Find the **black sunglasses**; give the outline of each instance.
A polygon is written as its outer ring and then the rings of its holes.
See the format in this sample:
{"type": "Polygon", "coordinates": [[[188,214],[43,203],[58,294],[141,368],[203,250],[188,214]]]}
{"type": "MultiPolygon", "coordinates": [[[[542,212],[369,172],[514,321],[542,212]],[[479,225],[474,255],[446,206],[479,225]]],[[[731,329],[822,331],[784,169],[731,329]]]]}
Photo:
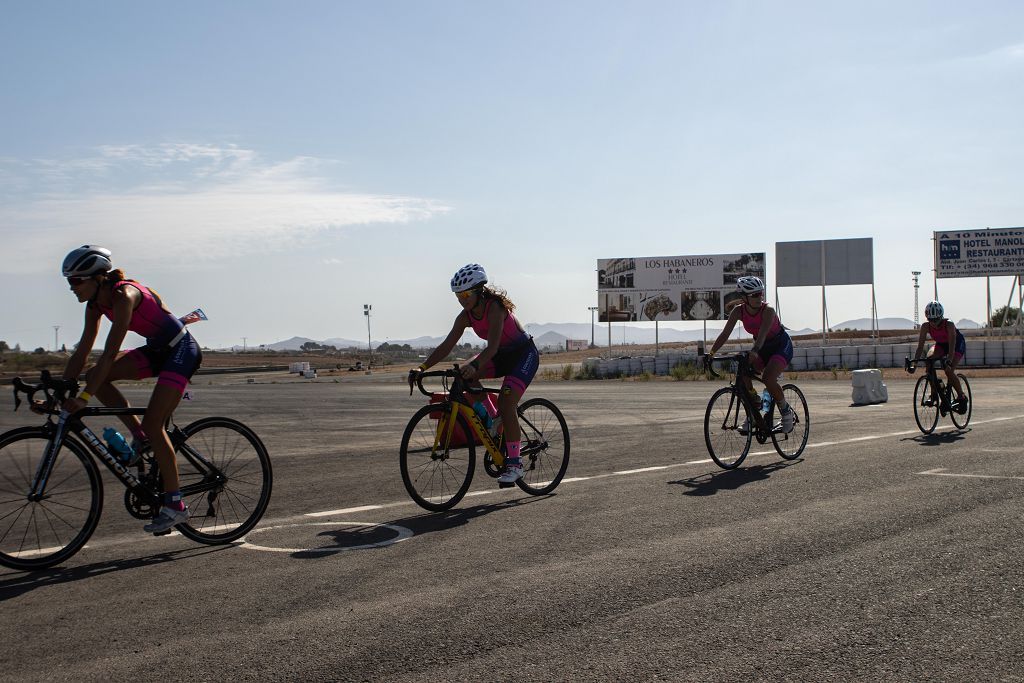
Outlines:
{"type": "Polygon", "coordinates": [[[67,280],[69,284],[73,287],[77,286],[92,278],[86,277],[68,277],[67,280]]]}

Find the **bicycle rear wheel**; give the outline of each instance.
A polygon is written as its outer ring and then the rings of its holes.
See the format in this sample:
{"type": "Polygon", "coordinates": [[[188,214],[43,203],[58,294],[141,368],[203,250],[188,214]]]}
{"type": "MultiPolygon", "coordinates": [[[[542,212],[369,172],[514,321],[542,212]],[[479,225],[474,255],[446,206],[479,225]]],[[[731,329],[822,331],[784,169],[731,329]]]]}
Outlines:
{"type": "Polygon", "coordinates": [[[185,442],[175,443],[182,497],[191,512],[189,521],[176,527],[182,535],[194,541],[206,544],[229,543],[242,537],[258,523],[268,506],[272,487],[272,470],[269,456],[263,443],[249,427],[231,418],[211,417],[193,422],[180,431],[186,436],[185,442]]]}
{"type": "Polygon", "coordinates": [[[940,406],[940,396],[934,396],[927,376],[921,376],[915,385],[914,398],[914,413],[917,424],[922,433],[927,435],[934,431],[938,421],[940,406]]]}
{"type": "Polygon", "coordinates": [[[102,510],[102,483],[97,466],[80,442],[67,437],[54,464],[42,500],[30,501],[28,495],[45,451],[49,443],[49,436],[40,428],[27,428],[9,432],[0,438],[0,564],[16,569],[31,570],[53,566],[71,557],[82,548],[94,532],[102,510]]]}
{"type": "Polygon", "coordinates": [[[723,387],[714,394],[708,404],[704,421],[704,434],[707,448],[714,462],[724,469],[738,468],[750,450],[753,429],[746,407],[733,387],[723,387]],[[747,434],[741,434],[741,428],[747,426],[747,434]]]}
{"type": "Polygon", "coordinates": [[[969,424],[973,408],[973,399],[969,382],[963,374],[957,373],[957,377],[960,383],[967,401],[967,407],[965,412],[961,414],[953,410],[950,415],[953,422],[956,427],[961,430],[965,429],[969,424]]]}
{"type": "Polygon", "coordinates": [[[794,430],[788,433],[777,431],[773,428],[771,436],[775,449],[785,459],[793,460],[801,455],[808,441],[810,424],[808,407],[804,396],[799,388],[792,384],[786,384],[781,387],[786,401],[795,413],[794,430]]]}
{"type": "Polygon", "coordinates": [[[569,464],[570,444],[569,432],[564,418],[559,410],[551,401],[541,398],[532,398],[520,404],[518,411],[522,445],[521,454],[524,476],[516,482],[520,489],[532,495],[544,495],[554,490],[563,478],[569,464]]]}
{"type": "Polygon", "coordinates": [[[469,424],[461,414],[455,416],[455,424],[449,427],[453,404],[448,403],[422,406],[413,416],[405,429],[400,448],[400,469],[405,488],[416,503],[425,509],[436,512],[450,509],[464,497],[471,483],[475,464],[475,444],[469,424]]]}

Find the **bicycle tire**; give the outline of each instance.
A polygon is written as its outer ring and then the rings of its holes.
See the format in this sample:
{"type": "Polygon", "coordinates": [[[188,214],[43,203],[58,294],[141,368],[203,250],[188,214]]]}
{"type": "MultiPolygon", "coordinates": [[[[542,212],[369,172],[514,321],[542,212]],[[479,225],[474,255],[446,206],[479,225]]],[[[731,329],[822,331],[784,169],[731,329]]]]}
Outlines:
{"type": "Polygon", "coordinates": [[[65,440],[49,477],[43,501],[31,502],[26,497],[51,436],[40,427],[12,430],[0,437],[0,564],[18,570],[35,570],[50,567],[69,559],[83,547],[94,532],[102,512],[103,490],[99,470],[84,446],[69,435],[65,440]]]}
{"type": "Polygon", "coordinates": [[[432,512],[445,511],[457,504],[465,495],[471,483],[475,464],[475,445],[469,424],[461,414],[456,415],[456,428],[461,428],[464,439],[460,445],[452,446],[452,438],[457,429],[438,438],[439,431],[447,427],[451,409],[455,408],[450,404],[429,404],[420,408],[410,420],[403,434],[400,448],[399,461],[403,483],[408,493],[417,504],[432,512]],[[440,413],[440,419],[431,419],[431,413],[440,413]]]}
{"type": "Polygon", "coordinates": [[[191,515],[188,522],[175,527],[185,537],[200,543],[213,545],[233,542],[248,533],[261,519],[269,503],[272,489],[272,469],[269,455],[263,443],[252,429],[237,420],[221,417],[209,417],[195,421],[181,430],[186,436],[186,440],[175,447],[183,501],[189,508],[191,515]],[[200,471],[184,452],[186,446],[199,453],[214,465],[227,480],[214,489],[188,493],[190,487],[201,484],[211,474],[200,471]]]}
{"type": "Polygon", "coordinates": [[[914,412],[915,420],[921,432],[926,435],[932,433],[936,427],[938,421],[940,408],[939,404],[940,396],[932,397],[932,388],[926,375],[919,378],[915,385],[914,396],[914,412]],[[933,400],[934,405],[930,406],[925,405],[925,400],[933,400]]]}
{"type": "Polygon", "coordinates": [[[973,409],[973,398],[969,382],[963,374],[958,373],[956,375],[960,382],[965,396],[967,400],[967,409],[964,414],[960,414],[953,410],[950,414],[952,420],[955,426],[960,430],[965,430],[970,421],[973,409]]]}
{"type": "Polygon", "coordinates": [[[704,436],[708,451],[714,461],[719,467],[728,470],[738,467],[746,457],[750,449],[754,427],[750,420],[746,407],[734,387],[724,387],[716,391],[708,402],[704,422],[704,436]],[[740,428],[743,423],[740,419],[741,415],[749,426],[746,436],[740,433],[740,428]],[[736,444],[742,446],[738,455],[731,457],[727,455],[736,444]]]}
{"type": "Polygon", "coordinates": [[[810,425],[809,412],[806,400],[801,390],[795,384],[786,384],[781,387],[788,405],[794,410],[796,417],[793,431],[788,433],[772,430],[771,436],[774,447],[781,457],[788,460],[797,459],[805,449],[809,436],[810,425]]]}
{"type": "Polygon", "coordinates": [[[515,483],[525,492],[532,495],[543,495],[551,493],[561,481],[568,467],[570,454],[570,436],[564,417],[555,404],[545,398],[532,398],[520,404],[517,410],[521,432],[523,476],[515,483]]]}

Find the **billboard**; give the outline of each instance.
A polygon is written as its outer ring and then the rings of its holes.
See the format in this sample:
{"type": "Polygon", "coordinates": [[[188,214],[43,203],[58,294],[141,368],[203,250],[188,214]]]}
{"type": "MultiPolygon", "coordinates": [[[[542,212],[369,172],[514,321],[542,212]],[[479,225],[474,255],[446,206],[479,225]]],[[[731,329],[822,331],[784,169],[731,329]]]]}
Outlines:
{"type": "Polygon", "coordinates": [[[1024,227],[997,229],[940,231],[934,232],[934,265],[937,278],[947,278],[998,276],[1017,276],[1024,272],[1024,227]]]}
{"type": "Polygon", "coordinates": [[[776,242],[776,287],[838,285],[873,284],[873,238],[844,239],[776,242]]]}
{"type": "Polygon", "coordinates": [[[733,298],[737,278],[746,274],[765,278],[765,253],[601,259],[597,261],[599,318],[601,322],[722,320],[726,318],[726,306],[733,298]]]}

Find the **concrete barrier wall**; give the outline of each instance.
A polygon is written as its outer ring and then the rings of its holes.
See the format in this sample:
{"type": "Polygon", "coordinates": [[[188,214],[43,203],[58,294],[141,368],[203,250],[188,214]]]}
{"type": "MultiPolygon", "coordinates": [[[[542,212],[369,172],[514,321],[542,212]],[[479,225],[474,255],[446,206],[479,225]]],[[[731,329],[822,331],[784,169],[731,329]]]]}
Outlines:
{"type": "MultiPolygon", "coordinates": [[[[840,368],[851,370],[861,369],[903,367],[904,359],[911,356],[916,349],[916,343],[845,346],[794,346],[794,356],[789,368],[795,371],[840,368]]],[[[693,365],[697,362],[696,350],[673,350],[657,356],[648,356],[625,358],[590,358],[583,362],[584,367],[598,377],[635,376],[645,372],[658,375],[667,375],[677,365],[693,365]]],[[[1024,364],[1024,340],[985,340],[976,338],[968,341],[967,353],[962,365],[968,367],[1018,366],[1024,364]]]]}

